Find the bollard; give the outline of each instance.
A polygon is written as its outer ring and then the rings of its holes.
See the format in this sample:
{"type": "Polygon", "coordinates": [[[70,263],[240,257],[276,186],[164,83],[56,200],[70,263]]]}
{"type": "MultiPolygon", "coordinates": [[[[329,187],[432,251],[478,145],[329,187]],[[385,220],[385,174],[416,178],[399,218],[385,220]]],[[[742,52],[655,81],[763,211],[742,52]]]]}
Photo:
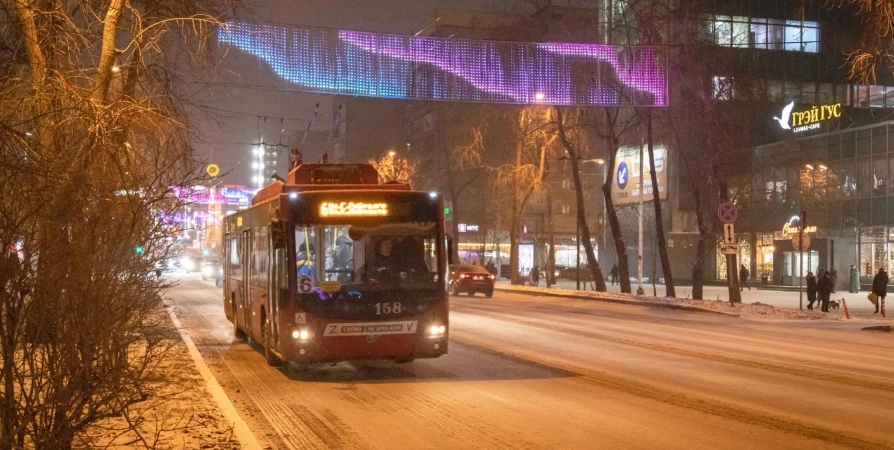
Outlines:
{"type": "Polygon", "coordinates": [[[850,318],[848,310],[846,303],[846,301],[843,297],[841,300],[844,310],[845,314],[847,319],[851,319],[850,318]]]}
{"type": "Polygon", "coordinates": [[[884,319],[886,317],[885,306],[885,297],[881,297],[880,299],[881,303],[881,314],[884,319]]]}

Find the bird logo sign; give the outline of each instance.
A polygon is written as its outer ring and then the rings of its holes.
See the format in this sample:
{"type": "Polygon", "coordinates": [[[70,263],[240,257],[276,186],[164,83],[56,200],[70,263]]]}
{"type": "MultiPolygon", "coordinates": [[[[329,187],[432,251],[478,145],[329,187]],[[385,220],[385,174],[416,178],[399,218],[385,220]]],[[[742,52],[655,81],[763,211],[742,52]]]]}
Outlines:
{"type": "Polygon", "coordinates": [[[778,121],[782,129],[787,130],[791,130],[790,123],[790,119],[793,107],[794,107],[794,100],[787,105],[783,109],[781,115],[783,117],[773,117],[774,120],[778,121]]]}
{"type": "Polygon", "coordinates": [[[626,163],[622,161],[618,166],[617,175],[617,183],[620,189],[623,190],[625,189],[628,183],[628,167],[626,163]]]}

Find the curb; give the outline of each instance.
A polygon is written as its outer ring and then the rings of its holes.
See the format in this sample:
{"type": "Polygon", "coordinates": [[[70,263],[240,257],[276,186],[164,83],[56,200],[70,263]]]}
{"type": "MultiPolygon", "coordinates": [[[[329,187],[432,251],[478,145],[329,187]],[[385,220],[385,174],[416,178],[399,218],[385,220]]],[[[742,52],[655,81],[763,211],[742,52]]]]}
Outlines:
{"type": "Polygon", "coordinates": [[[242,418],[208,367],[191,338],[183,331],[183,327],[175,313],[172,305],[164,305],[168,310],[170,317],[187,348],[200,374],[206,383],[206,388],[221,410],[226,421],[233,424],[233,432],[236,438],[245,450],[259,450],[263,448],[246,423],[242,418]]]}
{"type": "Polygon", "coordinates": [[[578,299],[630,305],[673,309],[715,314],[731,317],[739,317],[740,315],[736,313],[731,313],[688,305],[683,305],[668,303],[662,303],[648,302],[637,300],[630,300],[600,297],[578,294],[556,293],[537,291],[531,291],[520,289],[508,288],[500,287],[498,284],[494,289],[498,291],[525,294],[525,295],[557,297],[578,299]]]}

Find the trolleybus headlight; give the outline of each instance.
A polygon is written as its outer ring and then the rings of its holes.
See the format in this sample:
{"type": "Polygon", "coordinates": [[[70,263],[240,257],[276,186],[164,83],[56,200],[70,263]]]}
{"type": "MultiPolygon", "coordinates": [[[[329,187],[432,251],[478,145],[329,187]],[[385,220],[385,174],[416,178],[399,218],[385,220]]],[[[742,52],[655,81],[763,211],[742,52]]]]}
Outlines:
{"type": "Polygon", "coordinates": [[[297,329],[292,331],[292,337],[297,340],[306,341],[312,338],[314,334],[310,330],[306,329],[297,329]]]}
{"type": "Polygon", "coordinates": [[[430,336],[438,336],[443,335],[446,331],[446,327],[443,325],[433,325],[429,327],[428,332],[430,336]]]}

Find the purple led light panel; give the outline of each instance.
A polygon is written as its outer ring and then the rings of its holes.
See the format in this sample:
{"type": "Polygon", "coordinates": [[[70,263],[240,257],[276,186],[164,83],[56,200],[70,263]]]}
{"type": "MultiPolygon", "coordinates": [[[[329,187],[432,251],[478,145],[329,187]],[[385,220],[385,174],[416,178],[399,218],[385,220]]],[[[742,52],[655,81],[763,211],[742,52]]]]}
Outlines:
{"type": "Polygon", "coordinates": [[[667,77],[662,65],[667,55],[659,48],[560,43],[526,43],[420,37],[313,28],[295,28],[230,21],[219,30],[219,41],[236,47],[265,61],[284,80],[305,90],[315,92],[396,98],[473,102],[599,106],[613,106],[623,103],[638,106],[667,106],[667,77]]]}

